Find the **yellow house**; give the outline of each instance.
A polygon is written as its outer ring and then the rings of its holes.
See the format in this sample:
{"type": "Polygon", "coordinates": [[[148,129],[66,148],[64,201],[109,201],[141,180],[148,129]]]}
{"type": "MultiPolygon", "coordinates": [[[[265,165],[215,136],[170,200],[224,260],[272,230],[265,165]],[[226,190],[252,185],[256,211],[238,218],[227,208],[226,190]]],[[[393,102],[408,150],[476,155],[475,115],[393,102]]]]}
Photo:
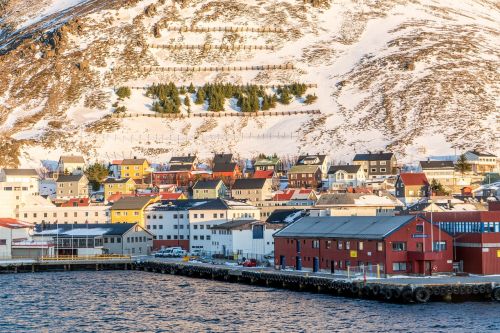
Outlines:
{"type": "Polygon", "coordinates": [[[123,178],[119,179],[109,178],[103,182],[104,186],[104,197],[105,201],[108,201],[109,197],[115,194],[133,194],[136,188],[136,182],[131,178],[123,178]]]}
{"type": "Polygon", "coordinates": [[[143,197],[124,197],[115,202],[111,208],[111,223],[136,223],[145,229],[144,209],[149,205],[157,201],[161,198],[157,197],[141,196],[143,197]]]}
{"type": "Polygon", "coordinates": [[[134,158],[132,159],[123,159],[121,166],[121,178],[131,178],[135,180],[142,180],[151,173],[149,170],[150,166],[149,162],[145,159],[140,159],[134,158]]]}

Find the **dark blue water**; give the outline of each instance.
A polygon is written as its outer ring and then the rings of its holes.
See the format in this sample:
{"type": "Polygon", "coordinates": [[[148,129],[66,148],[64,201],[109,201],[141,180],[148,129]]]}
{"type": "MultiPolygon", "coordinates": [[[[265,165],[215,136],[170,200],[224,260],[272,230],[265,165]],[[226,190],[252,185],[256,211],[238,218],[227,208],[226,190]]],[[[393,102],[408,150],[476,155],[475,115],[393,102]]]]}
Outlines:
{"type": "Polygon", "coordinates": [[[134,271],[109,271],[105,272],[72,272],[0,275],[0,332],[108,332],[112,331],[129,332],[325,332],[329,331],[366,332],[500,332],[500,303],[465,303],[461,304],[433,303],[421,305],[402,305],[333,297],[328,295],[294,292],[204,280],[134,271]]]}

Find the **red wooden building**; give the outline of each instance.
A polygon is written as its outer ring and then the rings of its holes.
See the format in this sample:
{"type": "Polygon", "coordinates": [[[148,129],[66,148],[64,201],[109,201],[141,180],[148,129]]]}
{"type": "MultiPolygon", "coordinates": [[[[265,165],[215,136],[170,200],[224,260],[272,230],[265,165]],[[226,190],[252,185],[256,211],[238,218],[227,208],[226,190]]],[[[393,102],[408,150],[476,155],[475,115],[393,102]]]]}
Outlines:
{"type": "Polygon", "coordinates": [[[215,163],[212,172],[212,179],[218,179],[222,180],[224,184],[227,188],[231,188],[235,180],[241,178],[242,173],[237,163],[232,162],[226,163],[215,163]]]}
{"type": "Polygon", "coordinates": [[[425,213],[426,220],[432,221],[454,237],[454,244],[453,249],[454,261],[459,263],[461,270],[468,273],[489,275],[490,274],[500,274],[500,211],[469,211],[465,212],[443,212],[425,213]]]}
{"type": "Polygon", "coordinates": [[[277,265],[285,261],[287,265],[297,267],[298,261],[302,262],[303,267],[312,268],[314,260],[319,261],[319,268],[334,271],[347,270],[347,266],[354,267],[365,267],[369,269],[377,265],[381,268],[381,273],[390,275],[401,274],[412,274],[427,275],[440,272],[451,272],[453,268],[452,258],[453,254],[452,237],[445,232],[430,224],[427,220],[416,216],[348,216],[346,217],[305,217],[289,225],[275,234],[275,261],[277,265]]]}
{"type": "Polygon", "coordinates": [[[211,176],[210,172],[205,171],[189,170],[181,170],[177,171],[162,171],[154,172],[152,176],[153,178],[153,185],[157,186],[171,184],[182,187],[188,187],[193,186],[196,181],[200,179],[209,179],[211,176]]]}

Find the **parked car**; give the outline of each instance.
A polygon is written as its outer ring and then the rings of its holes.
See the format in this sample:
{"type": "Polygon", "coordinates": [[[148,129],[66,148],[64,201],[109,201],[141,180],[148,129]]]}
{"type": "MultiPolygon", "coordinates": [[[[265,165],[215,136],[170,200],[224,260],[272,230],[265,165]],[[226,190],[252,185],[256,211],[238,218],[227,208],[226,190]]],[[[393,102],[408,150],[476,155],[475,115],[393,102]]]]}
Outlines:
{"type": "Polygon", "coordinates": [[[175,248],[174,250],[173,248],[170,254],[171,257],[184,257],[187,253],[187,251],[183,250],[180,248],[175,248]]]}
{"type": "Polygon", "coordinates": [[[242,264],[243,267],[256,267],[257,265],[257,260],[255,259],[249,259],[245,260],[242,264]]]}
{"type": "Polygon", "coordinates": [[[157,257],[162,258],[169,257],[171,255],[172,251],[171,249],[164,249],[162,250],[158,250],[160,251],[156,252],[154,256],[157,257]]]}

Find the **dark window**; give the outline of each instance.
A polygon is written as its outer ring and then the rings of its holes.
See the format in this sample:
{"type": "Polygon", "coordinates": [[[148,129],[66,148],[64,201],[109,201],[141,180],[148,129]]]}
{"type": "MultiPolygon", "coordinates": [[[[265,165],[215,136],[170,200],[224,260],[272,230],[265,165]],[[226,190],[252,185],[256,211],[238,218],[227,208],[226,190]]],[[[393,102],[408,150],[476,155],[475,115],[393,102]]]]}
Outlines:
{"type": "Polygon", "coordinates": [[[416,227],[416,231],[419,232],[423,232],[423,230],[424,226],[422,225],[417,225],[416,227]]]}
{"type": "Polygon", "coordinates": [[[393,242],[392,245],[392,250],[395,251],[406,251],[406,242],[393,242]]]}
{"type": "Polygon", "coordinates": [[[264,226],[262,225],[254,225],[253,230],[252,228],[253,234],[253,239],[263,239],[264,237],[264,226]]]}

